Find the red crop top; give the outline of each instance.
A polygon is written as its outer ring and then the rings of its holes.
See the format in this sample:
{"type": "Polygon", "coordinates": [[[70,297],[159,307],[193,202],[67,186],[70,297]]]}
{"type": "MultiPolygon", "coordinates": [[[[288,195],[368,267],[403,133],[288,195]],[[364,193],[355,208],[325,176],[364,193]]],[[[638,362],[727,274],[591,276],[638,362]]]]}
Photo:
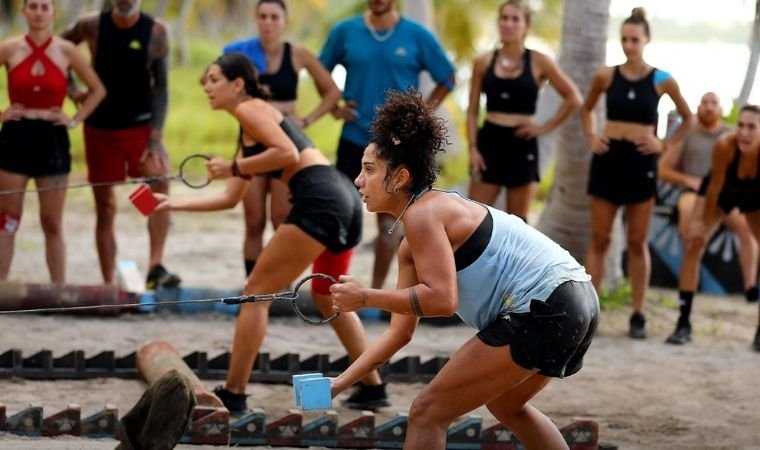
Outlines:
{"type": "Polygon", "coordinates": [[[41,45],[37,47],[27,34],[25,38],[33,52],[20,63],[8,72],[8,90],[11,103],[22,105],[26,108],[45,109],[53,107],[61,107],[66,96],[68,83],[66,74],[46,55],[45,51],[53,40],[52,36],[41,45]],[[43,69],[38,75],[34,73],[36,63],[41,64],[43,69]]]}

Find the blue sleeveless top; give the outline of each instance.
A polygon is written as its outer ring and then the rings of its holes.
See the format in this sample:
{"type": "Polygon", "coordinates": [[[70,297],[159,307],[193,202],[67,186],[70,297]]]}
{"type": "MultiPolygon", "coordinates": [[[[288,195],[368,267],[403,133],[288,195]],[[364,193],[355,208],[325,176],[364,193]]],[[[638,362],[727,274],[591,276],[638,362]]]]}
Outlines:
{"type": "Polygon", "coordinates": [[[583,267],[563,248],[546,236],[517,217],[485,205],[494,223],[488,244],[478,258],[466,267],[457,271],[458,297],[457,314],[463,321],[481,331],[502,314],[529,312],[531,300],[545,301],[559,285],[567,281],[587,282],[591,279],[583,267]]]}

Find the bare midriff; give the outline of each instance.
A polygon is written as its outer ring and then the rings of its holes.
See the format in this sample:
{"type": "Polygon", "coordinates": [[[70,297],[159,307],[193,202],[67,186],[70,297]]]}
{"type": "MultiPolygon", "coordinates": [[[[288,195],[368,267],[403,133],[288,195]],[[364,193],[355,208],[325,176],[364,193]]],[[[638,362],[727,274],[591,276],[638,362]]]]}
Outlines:
{"type": "Polygon", "coordinates": [[[651,136],[655,134],[655,129],[654,125],[650,125],[618,121],[608,121],[604,130],[604,136],[610,139],[617,140],[624,140],[633,142],[642,137],[651,136]]]}
{"type": "Polygon", "coordinates": [[[496,125],[507,127],[515,127],[525,123],[532,122],[534,117],[533,115],[507,113],[491,111],[486,113],[486,119],[487,121],[496,125]]]}
{"type": "Polygon", "coordinates": [[[59,117],[58,114],[51,109],[43,109],[35,108],[33,109],[29,108],[25,108],[21,113],[24,119],[53,121],[59,117]]]}

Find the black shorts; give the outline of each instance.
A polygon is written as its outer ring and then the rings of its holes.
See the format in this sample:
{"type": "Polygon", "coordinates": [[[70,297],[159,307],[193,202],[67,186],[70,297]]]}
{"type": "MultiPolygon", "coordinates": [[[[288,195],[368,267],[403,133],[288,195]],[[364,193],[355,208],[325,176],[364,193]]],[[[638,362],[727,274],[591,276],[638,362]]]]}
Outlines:
{"type": "Polygon", "coordinates": [[[536,139],[526,140],[515,136],[516,127],[506,127],[494,124],[486,121],[478,133],[477,140],[478,149],[488,169],[481,173],[481,181],[487,183],[510,187],[516,187],[539,181],[538,154],[538,144],[536,139]]]}
{"type": "MultiPolygon", "coordinates": [[[[743,191],[733,190],[725,185],[718,195],[717,205],[728,215],[734,208],[738,208],[743,213],[760,210],[760,186],[755,190],[743,191]]],[[[710,180],[710,173],[704,177],[700,186],[699,195],[705,197],[710,180]]]]}
{"type": "Polygon", "coordinates": [[[21,174],[31,177],[55,176],[68,174],[71,169],[70,144],[67,128],[61,125],[54,125],[51,121],[23,119],[22,120],[5,122],[0,130],[0,169],[10,172],[21,174]]]}
{"type": "Polygon", "coordinates": [[[360,174],[362,166],[361,162],[366,146],[361,146],[345,139],[341,138],[338,145],[337,152],[337,159],[335,167],[341,172],[347,176],[352,183],[360,174]]]}
{"type": "Polygon", "coordinates": [[[657,154],[645,155],[638,151],[635,144],[629,141],[621,140],[610,140],[609,151],[603,154],[594,154],[592,160],[587,191],[589,195],[607,200],[618,205],[639,203],[647,200],[655,196],[657,188],[657,154]]]}
{"type": "Polygon", "coordinates": [[[318,165],[305,168],[293,175],[289,182],[292,208],[284,223],[294,224],[325,246],[333,253],[339,253],[357,245],[361,241],[362,219],[362,205],[360,196],[350,180],[332,166],[318,165]]]}
{"type": "Polygon", "coordinates": [[[512,313],[501,316],[477,334],[478,338],[487,345],[495,347],[509,345],[512,358],[518,365],[527,369],[539,369],[539,374],[551,377],[564,378],[577,372],[582,368],[583,358],[589,347],[597,329],[600,315],[598,298],[591,282],[567,281],[557,287],[545,302],[532,300],[529,313],[512,313]]]}
{"type": "Polygon", "coordinates": [[[705,197],[710,180],[710,173],[709,173],[703,177],[698,191],[698,196],[705,197]]]}
{"type": "Polygon", "coordinates": [[[760,189],[749,191],[744,191],[734,190],[724,187],[719,194],[717,204],[728,215],[734,208],[738,208],[743,213],[753,212],[760,210],[760,189]]]}

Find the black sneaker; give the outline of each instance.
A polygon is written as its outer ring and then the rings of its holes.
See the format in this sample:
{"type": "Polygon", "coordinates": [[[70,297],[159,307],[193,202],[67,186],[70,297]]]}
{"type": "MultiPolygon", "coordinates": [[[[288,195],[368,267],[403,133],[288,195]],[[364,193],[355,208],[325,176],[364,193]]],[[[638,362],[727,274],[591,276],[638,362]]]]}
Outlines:
{"type": "Polygon", "coordinates": [[[746,301],[750,303],[757,302],[760,297],[760,287],[756,286],[754,286],[745,291],[745,297],[746,301]]]}
{"type": "Polygon", "coordinates": [[[691,334],[691,325],[680,325],[680,324],[676,326],[676,330],[667,338],[665,342],[669,344],[679,345],[683,345],[692,341],[691,334]]]}
{"type": "Polygon", "coordinates": [[[383,384],[372,386],[359,382],[356,387],[352,395],[343,402],[348,408],[362,410],[373,410],[381,407],[390,406],[390,402],[387,396],[386,389],[386,384],[383,384]]]}
{"type": "Polygon", "coordinates": [[[756,333],[753,343],[753,349],[758,352],[760,352],[760,327],[759,327],[756,333]]]}
{"type": "Polygon", "coordinates": [[[236,394],[229,391],[222,386],[217,386],[212,392],[222,401],[224,405],[229,411],[231,416],[240,417],[249,411],[246,404],[247,394],[236,394]]]}
{"type": "Polygon", "coordinates": [[[167,271],[163,265],[157,264],[149,270],[146,280],[146,288],[152,290],[161,287],[177,287],[181,282],[180,277],[167,271]]]}
{"type": "Polygon", "coordinates": [[[646,330],[645,328],[646,320],[643,314],[639,313],[635,313],[630,317],[629,324],[630,326],[628,334],[630,338],[637,339],[645,339],[647,336],[646,330]]]}

